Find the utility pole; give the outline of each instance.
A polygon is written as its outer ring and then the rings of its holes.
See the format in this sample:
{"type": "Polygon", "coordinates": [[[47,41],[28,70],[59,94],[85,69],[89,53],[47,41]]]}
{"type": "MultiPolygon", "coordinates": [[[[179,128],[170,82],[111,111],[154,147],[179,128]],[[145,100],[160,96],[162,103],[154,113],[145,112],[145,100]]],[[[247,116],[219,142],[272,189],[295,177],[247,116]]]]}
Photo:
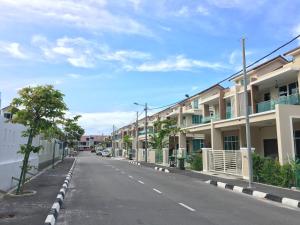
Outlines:
{"type": "Polygon", "coordinates": [[[138,163],[138,155],[139,151],[138,138],[139,134],[138,127],[138,112],[137,110],[136,124],[136,160],[138,163]]]}
{"type": "Polygon", "coordinates": [[[251,145],[251,141],[250,126],[249,119],[248,102],[247,83],[246,65],[245,46],[245,38],[243,38],[242,41],[242,48],[243,66],[243,71],[244,89],[244,95],[245,111],[246,129],[246,140],[247,144],[248,162],[248,168],[249,184],[249,188],[252,188],[253,174],[252,158],[251,145]]]}
{"type": "Polygon", "coordinates": [[[113,129],[112,142],[112,151],[113,149],[112,155],[115,156],[115,127],[113,124],[113,129]]]}
{"type": "Polygon", "coordinates": [[[148,126],[147,110],[148,111],[147,103],[145,103],[145,161],[147,164],[147,159],[148,143],[148,137],[147,139],[148,131],[147,133],[148,126]]]}

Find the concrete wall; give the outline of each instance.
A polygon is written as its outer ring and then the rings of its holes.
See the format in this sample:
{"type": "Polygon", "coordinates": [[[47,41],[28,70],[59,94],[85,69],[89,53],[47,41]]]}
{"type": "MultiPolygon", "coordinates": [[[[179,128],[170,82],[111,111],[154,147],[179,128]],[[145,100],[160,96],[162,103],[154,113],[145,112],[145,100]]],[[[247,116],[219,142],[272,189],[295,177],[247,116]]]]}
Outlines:
{"type": "MultiPolygon", "coordinates": [[[[22,137],[22,133],[25,129],[25,127],[21,125],[16,124],[6,123],[4,118],[0,116],[0,190],[6,191],[12,187],[16,185],[17,182],[12,180],[12,177],[19,177],[20,173],[20,167],[22,164],[23,156],[17,153],[20,149],[20,145],[25,144],[27,140],[25,137],[22,137]]],[[[36,172],[38,167],[38,154],[31,154],[29,161],[30,165],[34,167],[31,172],[36,172]]],[[[33,142],[35,146],[38,146],[38,138],[34,138],[33,142]]]]}
{"type": "MultiPolygon", "coordinates": [[[[17,184],[17,180],[12,180],[12,176],[13,177],[19,178],[21,170],[20,168],[22,164],[23,155],[18,153],[21,145],[27,143],[27,137],[22,137],[22,133],[25,129],[24,126],[17,124],[7,123],[4,118],[0,116],[0,190],[6,191],[12,188],[17,184]]],[[[36,146],[42,145],[45,148],[38,154],[30,154],[29,164],[33,167],[30,173],[37,173],[38,169],[43,168],[52,163],[53,149],[53,142],[52,144],[46,141],[40,141],[40,137],[36,137],[33,141],[33,145],[36,146]]],[[[59,144],[56,147],[56,161],[60,158],[62,154],[62,149],[59,149],[59,144]]],[[[26,177],[31,177],[28,173],[26,177]]]]}

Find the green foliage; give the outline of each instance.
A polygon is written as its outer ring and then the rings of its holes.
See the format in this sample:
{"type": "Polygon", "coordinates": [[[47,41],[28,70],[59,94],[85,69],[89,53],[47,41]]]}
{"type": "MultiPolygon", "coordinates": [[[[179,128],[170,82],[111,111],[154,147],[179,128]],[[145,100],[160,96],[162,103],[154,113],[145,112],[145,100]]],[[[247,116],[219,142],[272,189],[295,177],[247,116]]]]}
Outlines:
{"type": "Polygon", "coordinates": [[[180,128],[177,127],[177,124],[176,120],[172,119],[167,119],[165,120],[159,120],[154,123],[154,134],[150,135],[150,139],[149,143],[150,145],[153,149],[157,149],[158,151],[162,151],[163,148],[168,145],[168,138],[170,135],[174,135],[180,131],[180,128]]]}
{"type": "Polygon", "coordinates": [[[22,146],[19,152],[24,155],[22,169],[17,190],[17,194],[18,193],[22,192],[22,188],[24,184],[29,166],[28,167],[29,157],[32,152],[36,153],[39,152],[41,148],[40,146],[36,147],[32,146],[33,138],[40,134],[44,134],[46,136],[51,133],[55,130],[58,123],[62,120],[64,115],[67,108],[63,100],[64,95],[59,91],[54,89],[54,87],[50,85],[44,85],[46,86],[26,87],[22,89],[18,92],[19,97],[13,99],[10,105],[10,111],[13,115],[12,120],[13,123],[18,123],[24,125],[27,129],[23,132],[23,136],[28,138],[27,144],[22,146]]]}
{"type": "Polygon", "coordinates": [[[297,163],[293,161],[287,164],[281,166],[278,160],[275,160],[270,158],[262,157],[257,154],[253,154],[253,175],[254,181],[283,187],[287,187],[296,186],[296,182],[295,177],[296,170],[300,170],[300,165],[297,163]]]}
{"type": "Polygon", "coordinates": [[[203,166],[202,155],[199,153],[195,153],[191,155],[188,162],[190,163],[191,167],[191,169],[199,171],[202,171],[203,170],[203,166]]]}
{"type": "Polygon", "coordinates": [[[62,139],[67,143],[68,147],[73,148],[74,148],[76,144],[84,133],[85,132],[83,128],[79,125],[78,126],[78,121],[81,116],[79,115],[77,115],[72,118],[67,118],[63,120],[63,126],[62,139]]]}

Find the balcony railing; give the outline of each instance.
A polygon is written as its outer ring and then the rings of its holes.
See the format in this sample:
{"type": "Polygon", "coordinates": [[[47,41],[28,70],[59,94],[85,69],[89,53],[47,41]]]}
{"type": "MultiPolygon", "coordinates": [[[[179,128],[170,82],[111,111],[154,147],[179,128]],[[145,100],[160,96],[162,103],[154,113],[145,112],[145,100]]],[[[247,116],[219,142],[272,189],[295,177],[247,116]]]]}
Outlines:
{"type": "Polygon", "coordinates": [[[193,123],[187,123],[186,121],[182,123],[181,127],[188,127],[197,125],[209,123],[209,122],[219,120],[219,116],[217,113],[216,115],[204,117],[201,118],[201,120],[196,122],[196,121],[191,122],[193,123]]]}
{"type": "Polygon", "coordinates": [[[281,96],[277,99],[272,99],[268,101],[261,102],[257,104],[257,113],[262,112],[268,111],[270,110],[274,110],[276,104],[284,104],[295,105],[299,105],[300,103],[300,95],[298,94],[292,94],[294,95],[282,96],[281,96]]]}

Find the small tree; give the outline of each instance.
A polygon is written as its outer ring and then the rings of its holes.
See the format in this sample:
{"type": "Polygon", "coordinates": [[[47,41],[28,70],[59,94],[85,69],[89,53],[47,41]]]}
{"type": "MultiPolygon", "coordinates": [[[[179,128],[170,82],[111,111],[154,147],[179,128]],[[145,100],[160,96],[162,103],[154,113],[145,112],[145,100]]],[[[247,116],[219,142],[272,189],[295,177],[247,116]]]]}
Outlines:
{"type": "Polygon", "coordinates": [[[83,128],[78,124],[78,121],[81,116],[79,115],[77,115],[72,118],[68,118],[64,119],[63,126],[63,128],[64,140],[67,145],[68,148],[74,148],[82,136],[85,132],[83,128]]]}
{"type": "Polygon", "coordinates": [[[50,85],[44,85],[46,86],[28,87],[21,89],[18,93],[20,97],[14,98],[10,106],[10,110],[13,115],[12,122],[22,124],[27,128],[23,133],[23,137],[28,137],[27,144],[21,146],[20,153],[24,155],[21,172],[16,193],[18,194],[23,192],[23,187],[25,182],[26,174],[28,170],[28,164],[29,158],[31,153],[37,153],[41,150],[41,146],[36,146],[38,147],[32,145],[33,140],[37,135],[45,133],[54,126],[57,120],[62,118],[65,113],[67,109],[66,105],[63,100],[64,95],[59,91],[54,89],[54,87],[50,85]]]}
{"type": "Polygon", "coordinates": [[[168,139],[169,136],[174,134],[175,135],[179,132],[180,128],[177,128],[177,124],[176,120],[172,119],[168,119],[164,120],[159,120],[154,123],[154,134],[150,135],[150,141],[149,143],[151,147],[157,150],[157,154],[159,155],[162,153],[162,149],[166,146],[167,146],[169,142],[168,139]]]}
{"type": "Polygon", "coordinates": [[[124,142],[126,147],[126,151],[127,157],[129,156],[129,152],[128,151],[132,142],[132,141],[129,135],[124,135],[123,139],[123,143],[124,142]]]}

